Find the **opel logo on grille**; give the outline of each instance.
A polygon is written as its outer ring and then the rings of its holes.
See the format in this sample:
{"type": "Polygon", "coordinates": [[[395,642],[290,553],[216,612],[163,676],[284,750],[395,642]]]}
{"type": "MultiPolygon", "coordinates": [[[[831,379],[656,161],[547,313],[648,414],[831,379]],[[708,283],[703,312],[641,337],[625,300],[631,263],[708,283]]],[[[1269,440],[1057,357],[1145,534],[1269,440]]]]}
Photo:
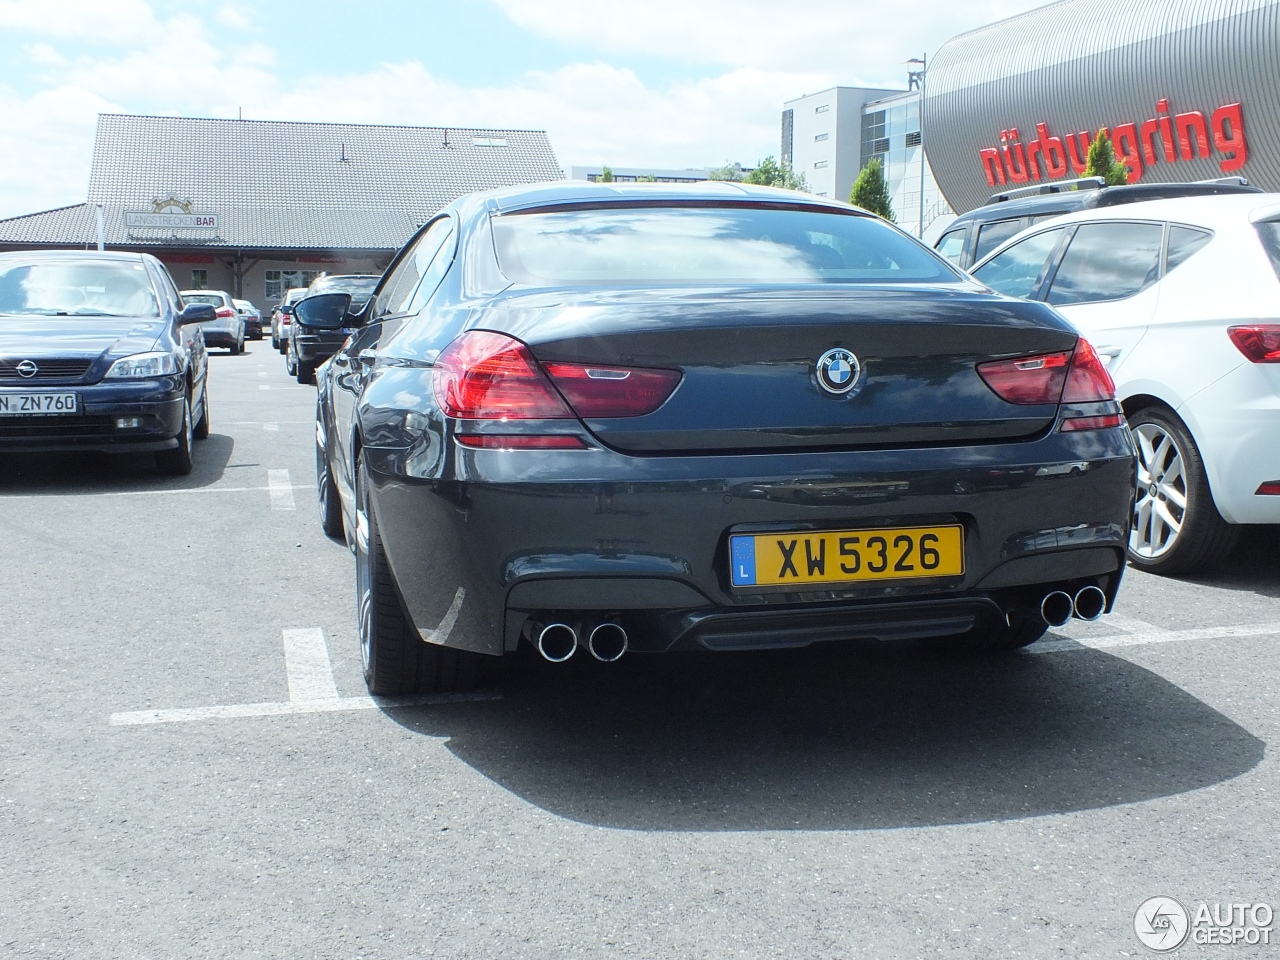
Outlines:
{"type": "Polygon", "coordinates": [[[834,348],[823,354],[817,361],[816,372],[818,383],[823,390],[833,395],[842,395],[848,393],[857,383],[861,374],[861,366],[856,356],[851,352],[842,348],[834,348]]]}
{"type": "Polygon", "coordinates": [[[25,360],[16,365],[16,370],[21,377],[28,378],[32,378],[38,373],[39,369],[37,365],[32,360],[25,360]]]}

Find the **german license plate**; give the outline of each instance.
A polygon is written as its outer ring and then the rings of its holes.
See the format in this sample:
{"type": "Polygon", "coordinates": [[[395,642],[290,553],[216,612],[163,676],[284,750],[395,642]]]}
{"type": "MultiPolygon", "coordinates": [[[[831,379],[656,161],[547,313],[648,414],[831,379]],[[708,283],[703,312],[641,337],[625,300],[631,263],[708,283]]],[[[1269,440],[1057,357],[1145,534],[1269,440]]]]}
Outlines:
{"type": "Polygon", "coordinates": [[[846,583],[954,576],[964,573],[963,528],[959,525],[923,527],[735,535],[730,537],[731,580],[734,587],[846,583]]]}
{"type": "Polygon", "coordinates": [[[8,415],[12,416],[58,414],[75,414],[78,409],[77,393],[39,393],[37,394],[0,394],[0,416],[8,415]]]}

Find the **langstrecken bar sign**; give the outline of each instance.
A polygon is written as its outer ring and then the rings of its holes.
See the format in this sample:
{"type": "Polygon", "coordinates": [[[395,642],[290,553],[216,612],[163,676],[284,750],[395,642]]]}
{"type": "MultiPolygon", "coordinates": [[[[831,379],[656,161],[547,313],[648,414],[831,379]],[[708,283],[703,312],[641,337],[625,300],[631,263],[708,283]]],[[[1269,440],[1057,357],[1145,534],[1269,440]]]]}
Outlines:
{"type": "MultiPolygon", "coordinates": [[[[1194,110],[1173,114],[1168,99],[1160,99],[1156,105],[1155,116],[1142,122],[1125,122],[1107,130],[1117,158],[1130,168],[1129,183],[1140,182],[1145,170],[1162,161],[1170,164],[1202,157],[1218,156],[1220,169],[1227,174],[1240,170],[1249,159],[1242,103],[1224,104],[1208,114],[1194,110]]],[[[1088,152],[1095,133],[1081,131],[1059,136],[1052,133],[1044,121],[1034,124],[1035,136],[1024,141],[1017,126],[999,131],[998,146],[982,147],[979,152],[986,181],[991,187],[1065,178],[1069,171],[1077,176],[1085,176],[1088,152]]]]}

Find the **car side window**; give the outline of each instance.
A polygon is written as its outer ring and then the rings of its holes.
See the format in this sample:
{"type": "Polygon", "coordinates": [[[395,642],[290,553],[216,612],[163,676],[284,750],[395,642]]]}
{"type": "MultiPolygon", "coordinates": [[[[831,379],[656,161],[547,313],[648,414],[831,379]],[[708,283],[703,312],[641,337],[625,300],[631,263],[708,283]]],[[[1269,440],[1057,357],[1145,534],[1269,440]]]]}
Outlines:
{"type": "Polygon", "coordinates": [[[379,294],[373,313],[374,317],[397,315],[405,312],[427,269],[446,238],[453,232],[452,219],[446,216],[439,219],[422,234],[414,245],[401,260],[379,294]]]}
{"type": "Polygon", "coordinates": [[[1159,278],[1161,248],[1163,244],[1164,225],[1159,223],[1099,222],[1080,225],[1070,242],[1052,283],[1047,299],[1050,304],[1063,305],[1124,299],[1136,294],[1159,278]]]}
{"type": "Polygon", "coordinates": [[[1165,269],[1166,273],[1179,265],[1207,244],[1213,235],[1209,231],[1176,225],[1171,225],[1169,234],[1165,269]]]}
{"type": "Polygon", "coordinates": [[[935,247],[936,252],[954,264],[959,265],[963,249],[966,229],[960,228],[943,234],[935,247]]]}
{"type": "Polygon", "coordinates": [[[980,260],[1006,240],[1023,229],[1024,224],[1021,218],[1007,220],[995,221],[983,225],[979,228],[975,251],[975,261],[980,260]]]}
{"type": "Polygon", "coordinates": [[[1046,264],[1062,237],[1064,228],[1059,227],[1036,234],[1011,246],[973,272],[975,278],[1000,293],[1014,297],[1027,298],[1034,296],[1043,280],[1046,264]]]}
{"type": "Polygon", "coordinates": [[[426,269],[406,311],[411,314],[418,313],[434,293],[452,263],[455,249],[452,222],[446,219],[448,226],[435,255],[426,269]]]}
{"type": "Polygon", "coordinates": [[[153,271],[158,279],[161,297],[167,300],[174,312],[180,312],[184,307],[179,293],[166,268],[162,265],[157,268],[153,267],[153,271]]]}

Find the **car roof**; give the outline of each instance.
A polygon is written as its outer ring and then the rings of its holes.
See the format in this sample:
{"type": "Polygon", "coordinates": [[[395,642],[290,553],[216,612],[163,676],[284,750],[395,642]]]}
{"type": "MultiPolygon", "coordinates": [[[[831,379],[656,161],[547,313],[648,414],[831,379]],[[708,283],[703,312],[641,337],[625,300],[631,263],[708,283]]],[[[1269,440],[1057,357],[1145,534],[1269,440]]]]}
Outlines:
{"type": "Polygon", "coordinates": [[[227,291],[206,289],[189,289],[179,291],[181,296],[193,295],[197,294],[202,295],[210,294],[222,296],[227,299],[232,299],[227,291]]]}
{"type": "Polygon", "coordinates": [[[849,204],[810,194],[781,188],[760,186],[733,181],[701,181],[689,183],[604,183],[584,181],[559,181],[547,183],[506,188],[480,195],[498,212],[512,212],[523,209],[598,202],[708,201],[730,203],[782,203],[827,208],[837,212],[874,216],[849,204]]]}
{"type": "Polygon", "coordinates": [[[154,259],[147,254],[129,251],[104,251],[77,249],[61,249],[59,250],[33,250],[0,252],[0,260],[110,260],[134,263],[154,259]]]}

